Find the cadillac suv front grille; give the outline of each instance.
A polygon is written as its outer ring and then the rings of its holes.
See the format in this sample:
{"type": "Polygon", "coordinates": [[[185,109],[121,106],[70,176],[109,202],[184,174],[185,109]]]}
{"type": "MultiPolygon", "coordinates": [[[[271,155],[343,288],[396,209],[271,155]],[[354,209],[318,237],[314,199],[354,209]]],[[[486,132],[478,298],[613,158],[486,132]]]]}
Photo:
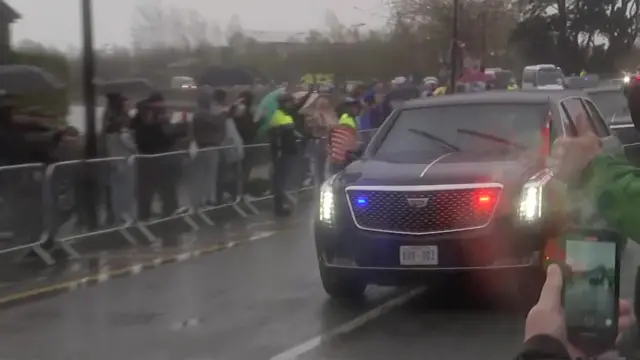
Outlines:
{"type": "Polygon", "coordinates": [[[458,231],[485,227],[490,221],[502,190],[501,184],[491,184],[475,187],[466,185],[460,186],[453,185],[449,188],[441,186],[408,187],[407,189],[377,187],[373,190],[369,187],[350,187],[346,190],[350,208],[355,222],[359,228],[367,230],[409,234],[425,234],[458,231]]]}

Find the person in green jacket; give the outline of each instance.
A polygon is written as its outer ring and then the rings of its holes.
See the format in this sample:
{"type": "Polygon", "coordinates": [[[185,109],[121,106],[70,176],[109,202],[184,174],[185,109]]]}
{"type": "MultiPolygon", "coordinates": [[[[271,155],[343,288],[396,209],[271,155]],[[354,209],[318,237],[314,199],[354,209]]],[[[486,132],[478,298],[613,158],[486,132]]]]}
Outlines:
{"type": "MultiPolygon", "coordinates": [[[[551,156],[552,169],[556,177],[568,184],[578,185],[594,206],[598,216],[605,222],[607,227],[614,229],[636,242],[640,242],[640,214],[638,210],[640,206],[640,169],[630,164],[622,154],[608,154],[604,151],[601,140],[591,132],[591,128],[587,122],[583,121],[576,124],[579,136],[574,138],[560,138],[554,144],[551,156]]],[[[635,127],[640,130],[640,87],[633,90],[629,97],[629,108],[635,127]]]]}
{"type": "MultiPolygon", "coordinates": [[[[640,206],[640,169],[630,165],[621,155],[606,155],[599,138],[592,133],[587,123],[576,124],[579,136],[575,138],[562,138],[555,142],[551,157],[552,168],[556,177],[565,182],[580,185],[594,201],[597,214],[607,222],[608,227],[613,228],[636,241],[640,241],[640,222],[637,210],[640,206]]],[[[553,264],[547,268],[547,277],[537,304],[530,311],[525,322],[525,340],[522,351],[516,355],[515,360],[570,360],[584,357],[580,350],[570,344],[567,338],[561,299],[562,295],[563,277],[560,267],[553,264]]],[[[634,325],[635,320],[630,302],[620,299],[618,329],[621,335],[634,325]]],[[[629,108],[635,127],[640,130],[640,86],[629,95],[629,108]]],[[[631,345],[635,349],[635,337],[631,345]]]]}

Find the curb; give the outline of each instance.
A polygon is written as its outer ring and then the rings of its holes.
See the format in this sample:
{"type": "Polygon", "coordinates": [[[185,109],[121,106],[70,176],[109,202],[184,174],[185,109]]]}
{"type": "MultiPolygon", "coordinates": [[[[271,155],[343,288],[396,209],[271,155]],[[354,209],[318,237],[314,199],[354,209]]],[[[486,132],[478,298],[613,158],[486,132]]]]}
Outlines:
{"type": "Polygon", "coordinates": [[[240,241],[233,241],[223,244],[218,244],[198,249],[156,258],[152,260],[138,263],[115,269],[100,272],[96,274],[76,279],[68,280],[53,284],[29,290],[14,293],[0,298],[0,308],[4,308],[47,297],[55,296],[61,294],[89,287],[114,279],[136,275],[146,270],[154,269],[167,264],[182,262],[205,255],[255,242],[255,241],[268,238],[278,233],[278,231],[265,231],[246,240],[240,241]]]}

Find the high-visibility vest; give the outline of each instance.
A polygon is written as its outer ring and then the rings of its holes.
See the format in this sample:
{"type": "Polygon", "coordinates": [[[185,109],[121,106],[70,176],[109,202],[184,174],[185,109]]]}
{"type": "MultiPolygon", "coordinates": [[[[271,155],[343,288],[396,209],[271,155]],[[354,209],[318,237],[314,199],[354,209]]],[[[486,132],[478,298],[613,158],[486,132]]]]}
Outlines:
{"type": "Polygon", "coordinates": [[[517,90],[518,88],[517,86],[513,84],[509,84],[507,88],[507,90],[511,91],[513,90],[517,90]]]}
{"type": "Polygon", "coordinates": [[[281,110],[279,109],[273,113],[269,123],[269,128],[273,128],[282,126],[293,125],[294,121],[292,117],[281,110]]]}
{"type": "Polygon", "coordinates": [[[587,75],[587,72],[584,70],[583,69],[580,73],[580,76],[583,77],[587,75]]]}
{"type": "Polygon", "coordinates": [[[438,87],[433,93],[433,96],[437,96],[444,95],[446,94],[447,88],[446,86],[440,86],[442,87],[438,87]]]}
{"type": "Polygon", "coordinates": [[[350,127],[354,129],[357,129],[357,125],[356,121],[353,117],[346,113],[344,113],[340,118],[338,124],[339,125],[350,127]]]}

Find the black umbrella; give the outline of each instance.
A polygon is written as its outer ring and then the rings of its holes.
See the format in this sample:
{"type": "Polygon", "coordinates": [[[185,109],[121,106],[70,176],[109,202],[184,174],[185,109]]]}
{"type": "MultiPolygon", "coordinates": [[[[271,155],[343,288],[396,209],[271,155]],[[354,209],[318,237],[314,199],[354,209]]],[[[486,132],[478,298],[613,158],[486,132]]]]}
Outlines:
{"type": "Polygon", "coordinates": [[[151,93],[154,89],[150,82],[146,79],[142,78],[124,78],[108,81],[103,81],[95,80],[100,93],[104,95],[111,94],[129,94],[146,96],[151,93]]]}
{"type": "Polygon", "coordinates": [[[227,87],[239,85],[253,85],[255,78],[251,71],[246,69],[237,67],[231,68],[225,68],[218,66],[212,66],[206,70],[202,76],[198,80],[198,85],[208,85],[212,87],[227,87]]]}
{"type": "Polygon", "coordinates": [[[391,90],[383,99],[383,109],[385,118],[390,114],[394,107],[398,104],[408,100],[419,98],[421,93],[419,89],[415,86],[411,85],[406,85],[391,90]]]}
{"type": "Polygon", "coordinates": [[[45,70],[36,66],[24,65],[0,65],[0,93],[4,93],[10,95],[20,95],[28,93],[55,91],[65,86],[54,76],[45,70]]]}

